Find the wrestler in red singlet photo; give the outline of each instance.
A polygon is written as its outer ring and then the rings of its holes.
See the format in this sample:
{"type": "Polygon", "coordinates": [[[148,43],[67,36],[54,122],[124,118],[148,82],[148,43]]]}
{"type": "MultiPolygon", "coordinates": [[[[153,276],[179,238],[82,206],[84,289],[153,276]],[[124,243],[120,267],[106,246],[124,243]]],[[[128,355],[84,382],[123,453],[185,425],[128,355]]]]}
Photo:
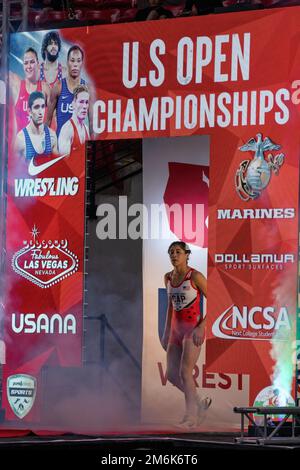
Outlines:
{"type": "Polygon", "coordinates": [[[28,125],[30,121],[28,102],[30,94],[36,91],[43,92],[46,102],[46,108],[49,103],[50,95],[50,89],[47,83],[43,82],[38,79],[39,71],[39,65],[37,52],[32,48],[28,48],[25,52],[23,58],[23,69],[25,78],[21,79],[17,74],[10,72],[9,77],[9,84],[11,93],[12,101],[14,108],[16,123],[16,127],[15,132],[17,133],[28,125]]]}
{"type": "Polygon", "coordinates": [[[166,273],[164,279],[168,297],[168,307],[162,343],[167,352],[167,377],[169,381],[185,394],[185,414],[179,426],[184,429],[193,429],[198,426],[205,410],[211,405],[210,397],[200,398],[197,394],[193,375],[193,371],[200,354],[201,346],[204,340],[206,320],[203,316],[200,305],[201,295],[206,297],[207,287],[206,278],[199,272],[189,266],[188,261],[191,251],[185,242],[179,241],[171,244],[168,250],[171,262],[174,268],[171,272],[166,273]]]}
{"type": "Polygon", "coordinates": [[[86,141],[90,138],[89,131],[85,121],[87,119],[89,106],[89,90],[87,86],[82,84],[74,88],[74,96],[72,104],[73,113],[71,118],[67,120],[61,129],[58,142],[60,154],[73,155],[77,151],[84,146],[86,141]]]}

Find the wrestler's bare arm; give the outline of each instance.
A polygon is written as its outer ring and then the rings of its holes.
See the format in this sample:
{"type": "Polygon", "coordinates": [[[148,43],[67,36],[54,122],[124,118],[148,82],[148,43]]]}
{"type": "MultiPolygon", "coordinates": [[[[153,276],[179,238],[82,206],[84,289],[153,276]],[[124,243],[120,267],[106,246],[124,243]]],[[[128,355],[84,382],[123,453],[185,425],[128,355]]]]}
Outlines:
{"type": "Polygon", "coordinates": [[[49,129],[50,133],[51,145],[52,153],[56,155],[58,155],[59,154],[58,149],[58,145],[56,133],[51,129],[49,129]]]}
{"type": "Polygon", "coordinates": [[[197,288],[198,290],[202,292],[205,297],[207,297],[207,281],[204,275],[198,271],[194,270],[191,277],[194,284],[197,288]]]}
{"type": "Polygon", "coordinates": [[[23,131],[21,130],[17,135],[16,137],[14,149],[18,157],[23,158],[25,155],[26,145],[25,141],[25,137],[23,131]]]}
{"type": "Polygon", "coordinates": [[[59,135],[58,144],[59,153],[62,155],[65,154],[69,155],[71,151],[71,146],[73,142],[74,138],[74,131],[70,121],[67,121],[62,127],[59,135]]]}
{"type": "MultiPolygon", "coordinates": [[[[166,350],[167,348],[168,343],[169,339],[171,326],[172,316],[172,310],[173,312],[172,304],[169,298],[168,299],[168,305],[167,309],[166,318],[163,336],[162,339],[162,344],[164,349],[166,350]]],[[[168,273],[166,273],[164,277],[165,288],[166,287],[167,289],[168,277],[168,273]]]]}
{"type": "Polygon", "coordinates": [[[42,91],[45,96],[46,106],[48,106],[50,102],[51,96],[51,90],[49,86],[46,82],[43,82],[42,85],[42,91]]]}
{"type": "MultiPolygon", "coordinates": [[[[201,273],[197,271],[193,271],[193,272],[191,277],[194,284],[200,292],[202,292],[205,297],[207,297],[207,281],[204,275],[201,273]]],[[[198,323],[195,329],[197,329],[198,328],[200,336],[199,338],[203,336],[206,324],[206,317],[203,319],[201,318],[198,323]]],[[[202,342],[200,340],[195,342],[195,338],[194,341],[197,346],[202,342]]]]}
{"type": "Polygon", "coordinates": [[[51,126],[52,119],[53,117],[54,111],[56,108],[58,99],[61,92],[62,87],[61,82],[57,82],[52,89],[50,94],[50,98],[48,106],[47,117],[46,122],[49,127],[51,126]]]}

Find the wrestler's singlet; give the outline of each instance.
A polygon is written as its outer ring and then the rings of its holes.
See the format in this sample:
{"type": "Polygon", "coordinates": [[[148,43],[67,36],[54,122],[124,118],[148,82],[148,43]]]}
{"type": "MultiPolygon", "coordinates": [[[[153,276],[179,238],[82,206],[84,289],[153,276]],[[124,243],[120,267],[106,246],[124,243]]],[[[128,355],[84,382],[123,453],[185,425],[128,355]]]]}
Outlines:
{"type": "MultiPolygon", "coordinates": [[[[74,98],[74,94],[68,89],[66,77],[61,82],[62,86],[61,91],[57,103],[57,136],[59,136],[63,124],[67,121],[72,117],[73,109],[72,103],[74,98]]],[[[81,79],[80,84],[85,84],[85,80],[81,79]]]]}
{"type": "Polygon", "coordinates": [[[58,63],[57,75],[54,81],[50,83],[46,81],[44,67],[44,62],[42,62],[40,68],[40,80],[46,82],[51,87],[49,88],[53,88],[54,84],[58,81],[61,81],[62,79],[62,67],[61,63],[58,63]]]}
{"type": "Polygon", "coordinates": [[[30,160],[36,156],[47,156],[51,154],[52,153],[51,138],[49,129],[45,124],[44,128],[45,134],[45,149],[42,154],[39,154],[35,149],[33,145],[27,129],[25,128],[24,127],[23,131],[25,137],[26,151],[26,160],[30,160]]]}
{"type": "Polygon", "coordinates": [[[167,291],[169,300],[172,304],[173,309],[172,314],[172,319],[170,337],[169,342],[180,345],[185,335],[191,333],[199,321],[203,316],[200,307],[200,303],[201,295],[199,291],[193,283],[191,277],[194,270],[190,268],[183,280],[179,285],[175,286],[172,284],[171,273],[169,274],[167,282],[167,291]]]}
{"type": "MultiPolygon", "coordinates": [[[[30,118],[28,112],[28,101],[30,94],[26,89],[26,81],[21,79],[20,89],[18,99],[15,106],[15,112],[17,127],[17,132],[24,128],[29,124],[30,118]]],[[[35,91],[42,91],[42,81],[37,81],[37,87],[35,91]]]]}
{"type": "Polygon", "coordinates": [[[72,118],[71,117],[70,122],[73,128],[74,134],[74,138],[72,144],[71,153],[81,148],[85,143],[85,141],[89,139],[89,134],[85,124],[83,124],[85,133],[85,137],[84,142],[81,142],[79,137],[76,125],[72,118]]]}

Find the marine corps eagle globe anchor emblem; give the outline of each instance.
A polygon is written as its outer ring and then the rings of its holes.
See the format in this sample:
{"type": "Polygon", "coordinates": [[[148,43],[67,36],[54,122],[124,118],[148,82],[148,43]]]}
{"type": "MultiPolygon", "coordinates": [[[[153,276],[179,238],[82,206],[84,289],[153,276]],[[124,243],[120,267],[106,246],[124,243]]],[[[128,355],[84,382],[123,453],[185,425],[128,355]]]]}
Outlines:
{"type": "Polygon", "coordinates": [[[235,180],[235,184],[238,195],[244,201],[256,199],[260,196],[262,191],[267,187],[271,179],[272,171],[277,175],[279,174],[279,168],[283,165],[285,155],[281,153],[274,155],[270,152],[265,160],[264,152],[268,151],[279,150],[281,146],[274,143],[269,137],[265,137],[262,141],[262,133],[256,134],[257,140],[255,138],[251,138],[248,142],[239,148],[242,152],[251,151],[255,152],[253,160],[246,160],[242,161],[236,173],[235,180]]]}

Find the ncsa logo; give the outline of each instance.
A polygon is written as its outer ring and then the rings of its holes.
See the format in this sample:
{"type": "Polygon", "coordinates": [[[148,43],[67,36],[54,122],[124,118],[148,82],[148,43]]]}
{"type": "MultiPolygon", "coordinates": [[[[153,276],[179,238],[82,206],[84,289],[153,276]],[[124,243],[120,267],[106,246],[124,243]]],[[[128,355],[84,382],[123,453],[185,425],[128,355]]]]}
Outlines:
{"type": "Polygon", "coordinates": [[[247,143],[239,148],[242,152],[250,151],[255,152],[253,160],[243,160],[236,173],[236,178],[235,183],[237,192],[239,196],[243,201],[247,201],[257,199],[261,193],[268,185],[273,171],[275,175],[279,175],[279,168],[283,165],[285,155],[281,153],[274,155],[270,152],[265,160],[264,153],[265,151],[279,150],[281,147],[273,142],[267,137],[262,141],[262,134],[258,133],[257,136],[257,141],[255,138],[251,138],[247,143]]]}
{"type": "Polygon", "coordinates": [[[213,334],[217,337],[225,339],[256,340],[271,340],[280,327],[281,333],[281,339],[284,339],[284,330],[288,333],[291,329],[291,325],[287,307],[282,307],[277,310],[271,306],[266,307],[256,306],[250,308],[246,306],[240,307],[231,304],[217,319],[214,323],[212,329],[213,334]]]}

